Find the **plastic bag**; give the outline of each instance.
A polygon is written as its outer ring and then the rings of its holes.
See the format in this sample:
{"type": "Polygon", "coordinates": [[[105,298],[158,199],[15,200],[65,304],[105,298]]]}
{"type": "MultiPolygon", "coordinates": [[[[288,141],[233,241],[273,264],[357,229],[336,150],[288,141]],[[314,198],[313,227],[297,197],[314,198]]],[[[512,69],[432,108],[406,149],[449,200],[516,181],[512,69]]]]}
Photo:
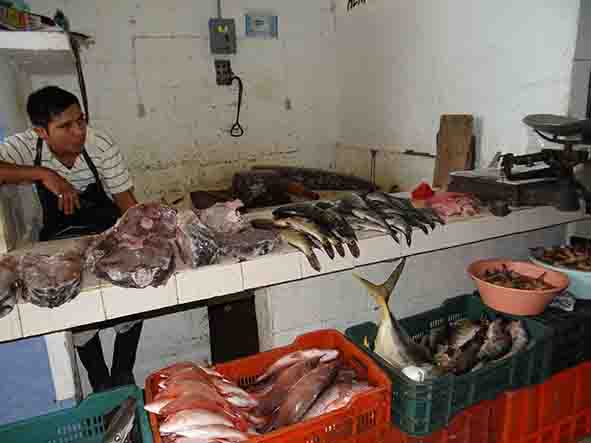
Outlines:
{"type": "Polygon", "coordinates": [[[224,255],[232,256],[240,260],[247,260],[259,256],[267,254],[273,250],[281,241],[278,231],[248,228],[237,233],[231,234],[218,234],[216,237],[224,255]]]}

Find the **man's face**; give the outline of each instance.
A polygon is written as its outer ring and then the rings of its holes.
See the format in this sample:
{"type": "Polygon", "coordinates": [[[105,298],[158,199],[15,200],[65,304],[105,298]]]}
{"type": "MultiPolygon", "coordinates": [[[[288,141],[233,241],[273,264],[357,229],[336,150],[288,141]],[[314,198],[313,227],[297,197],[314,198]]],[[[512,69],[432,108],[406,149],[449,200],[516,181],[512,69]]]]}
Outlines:
{"type": "Polygon", "coordinates": [[[36,133],[47,143],[56,154],[76,154],[80,153],[85,142],[86,138],[86,121],[79,105],[73,104],[67,108],[58,116],[53,118],[49,124],[47,130],[44,128],[35,128],[36,133]]]}

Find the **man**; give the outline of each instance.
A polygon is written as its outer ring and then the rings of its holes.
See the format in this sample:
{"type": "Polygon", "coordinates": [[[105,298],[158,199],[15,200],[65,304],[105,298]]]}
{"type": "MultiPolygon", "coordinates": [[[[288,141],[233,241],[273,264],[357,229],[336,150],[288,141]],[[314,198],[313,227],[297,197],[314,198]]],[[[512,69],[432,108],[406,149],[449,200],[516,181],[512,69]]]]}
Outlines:
{"type": "MultiPolygon", "coordinates": [[[[41,204],[43,215],[43,224],[38,240],[45,241],[100,233],[113,226],[122,213],[137,203],[133,193],[133,183],[118,147],[107,135],[89,127],[76,96],[55,86],[49,86],[32,93],[27,101],[27,111],[33,127],[25,132],[8,137],[0,145],[0,184],[34,183],[41,204]]],[[[110,375],[105,362],[98,330],[89,330],[74,335],[74,342],[80,359],[87,371],[90,383],[95,392],[126,384],[134,384],[133,369],[143,322],[129,322],[115,326],[117,333],[110,375]]]]}

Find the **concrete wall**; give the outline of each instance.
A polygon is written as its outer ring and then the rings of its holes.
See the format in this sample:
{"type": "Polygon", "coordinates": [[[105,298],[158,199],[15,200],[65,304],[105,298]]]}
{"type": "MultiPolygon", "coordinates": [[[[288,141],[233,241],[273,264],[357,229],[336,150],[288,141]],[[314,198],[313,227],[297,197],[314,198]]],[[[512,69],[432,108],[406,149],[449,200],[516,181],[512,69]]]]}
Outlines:
{"type": "MultiPolygon", "coordinates": [[[[259,290],[256,297],[261,349],[268,349],[290,343],[296,337],[306,332],[322,328],[335,328],[343,332],[350,326],[368,321],[379,321],[375,303],[371,300],[366,291],[352,275],[353,271],[375,283],[382,283],[393,270],[396,262],[373,265],[351,271],[341,272],[259,290]]],[[[404,272],[390,301],[391,312],[399,319],[439,306],[446,298],[473,292],[476,288],[466,272],[467,265],[479,259],[497,257],[528,258],[529,247],[559,245],[564,240],[565,227],[556,227],[472,244],[410,257],[407,261],[404,272]]]]}
{"type": "MultiPolygon", "coordinates": [[[[477,119],[478,160],[486,165],[497,151],[524,153],[528,145],[537,150],[541,146],[520,121],[529,113],[567,113],[571,70],[576,38],[579,0],[511,1],[482,2],[449,0],[433,1],[372,0],[347,12],[344,5],[338,10],[337,31],[337,58],[341,97],[339,104],[341,150],[337,154],[337,168],[367,177],[369,153],[349,149],[350,146],[377,147],[391,151],[410,149],[435,153],[435,139],[441,113],[470,113],[477,119]]],[[[395,182],[406,188],[414,186],[420,178],[432,179],[434,161],[389,153],[378,155],[378,183],[388,189],[395,182]]]]}
{"type": "MultiPolygon", "coordinates": [[[[117,1],[85,2],[33,0],[30,7],[41,13],[53,14],[60,7],[70,19],[73,28],[92,35],[97,43],[83,54],[93,124],[108,130],[118,140],[129,163],[141,198],[150,198],[203,187],[223,187],[229,185],[233,172],[256,163],[306,164],[310,166],[329,167],[334,158],[334,150],[337,139],[337,98],[334,0],[223,0],[223,16],[237,20],[238,53],[230,57],[233,69],[245,82],[245,93],[241,120],[246,132],[242,138],[233,138],[227,133],[235,118],[237,95],[236,82],[232,88],[216,86],[212,56],[209,52],[208,19],[217,15],[215,1],[117,1]],[[245,37],[244,13],[254,10],[268,11],[279,16],[279,39],[271,40],[245,37]]],[[[62,84],[76,91],[74,76],[56,77],[34,77],[35,86],[50,83],[62,84]]]]}

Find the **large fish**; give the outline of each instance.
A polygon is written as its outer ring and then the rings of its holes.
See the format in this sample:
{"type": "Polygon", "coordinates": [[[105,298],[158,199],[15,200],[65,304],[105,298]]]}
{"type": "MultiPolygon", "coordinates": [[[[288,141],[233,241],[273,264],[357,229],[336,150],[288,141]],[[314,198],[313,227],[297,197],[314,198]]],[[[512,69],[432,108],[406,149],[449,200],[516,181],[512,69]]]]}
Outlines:
{"type": "Polygon", "coordinates": [[[326,387],[330,385],[336,376],[341,362],[339,359],[332,362],[321,364],[307,374],[291,387],[285,399],[277,411],[266,432],[269,432],[278,428],[299,422],[326,387]]]}
{"type": "Polygon", "coordinates": [[[529,337],[527,332],[523,325],[522,320],[515,320],[510,322],[506,329],[506,330],[512,339],[512,343],[511,348],[508,352],[499,359],[504,359],[509,357],[524,349],[527,345],[529,341],[529,337]]]}
{"type": "Polygon", "coordinates": [[[276,225],[283,228],[290,228],[306,234],[311,237],[315,238],[322,246],[328,256],[332,259],[334,258],[334,250],[329,239],[330,234],[325,231],[323,227],[303,217],[293,216],[291,217],[286,217],[275,220],[276,225]]]}
{"type": "Polygon", "coordinates": [[[422,368],[429,374],[434,369],[431,354],[427,348],[413,341],[401,327],[395,317],[391,314],[388,304],[389,298],[397,283],[404,268],[405,260],[403,258],[383,285],[376,285],[354,274],[357,279],[365,286],[380,308],[380,321],[374,345],[374,351],[394,367],[402,369],[408,366],[414,366],[422,368]]]}
{"type": "Polygon", "coordinates": [[[319,358],[321,363],[328,362],[336,359],[339,355],[339,351],[332,349],[322,349],[312,348],[299,351],[295,351],[280,358],[267,368],[268,369],[255,380],[255,384],[261,383],[273,377],[285,369],[300,361],[319,358]]]}
{"type": "Polygon", "coordinates": [[[193,409],[180,411],[166,418],[160,425],[159,429],[161,433],[178,433],[181,431],[191,428],[210,425],[223,425],[231,427],[235,427],[235,424],[232,418],[229,414],[222,412],[215,412],[205,409],[193,409]]]}
{"type": "Polygon", "coordinates": [[[134,424],[137,400],[132,397],[127,397],[112,418],[107,428],[103,437],[103,443],[123,443],[128,437],[134,424]]]}

